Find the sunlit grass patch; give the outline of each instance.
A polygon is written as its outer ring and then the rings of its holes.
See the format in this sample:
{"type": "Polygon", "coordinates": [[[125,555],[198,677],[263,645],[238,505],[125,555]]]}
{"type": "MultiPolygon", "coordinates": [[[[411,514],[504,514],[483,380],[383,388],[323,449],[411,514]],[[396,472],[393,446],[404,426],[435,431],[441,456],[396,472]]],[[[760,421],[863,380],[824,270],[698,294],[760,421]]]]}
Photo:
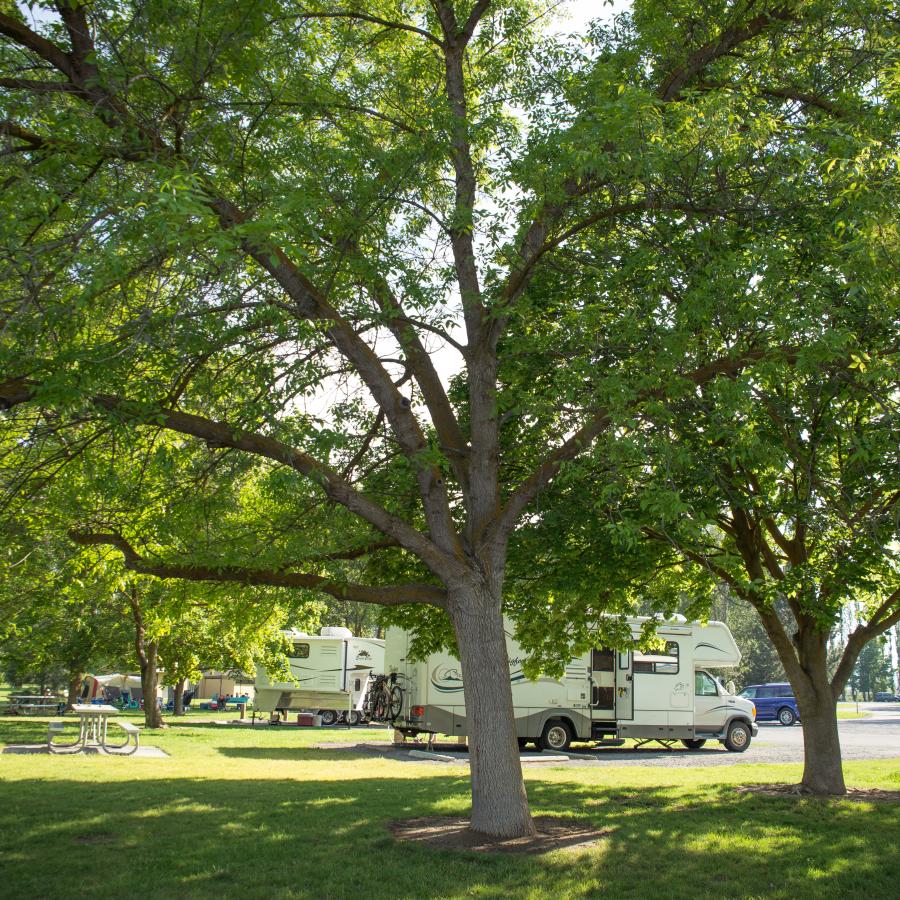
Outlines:
{"type": "MultiPolygon", "coordinates": [[[[144,739],[171,754],[164,759],[0,755],[0,897],[117,896],[227,898],[377,898],[716,897],[893,897],[900,873],[897,856],[878,849],[900,845],[900,812],[895,804],[771,797],[738,792],[747,783],[796,782],[801,771],[797,765],[692,768],[596,767],[525,769],[526,785],[535,813],[581,820],[605,832],[601,841],[589,850],[530,858],[500,859],[395,843],[385,830],[388,822],[406,818],[467,815],[469,804],[468,768],[397,761],[346,750],[320,748],[318,744],[387,739],[385,729],[355,729],[351,732],[213,725],[190,718],[144,739]]],[[[895,789],[900,782],[900,760],[847,763],[848,784],[895,789]]],[[[0,719],[0,738],[8,742],[46,730],[46,722],[0,719]]]]}

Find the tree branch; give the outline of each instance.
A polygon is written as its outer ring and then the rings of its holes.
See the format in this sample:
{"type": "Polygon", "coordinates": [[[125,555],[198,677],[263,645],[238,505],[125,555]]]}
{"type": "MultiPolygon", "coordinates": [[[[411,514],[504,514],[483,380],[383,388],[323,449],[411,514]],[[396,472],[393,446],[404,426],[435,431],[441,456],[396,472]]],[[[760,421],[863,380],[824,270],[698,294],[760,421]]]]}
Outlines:
{"type": "Polygon", "coordinates": [[[69,56],[54,44],[30,29],[23,23],[5,14],[0,13],[0,34],[5,35],[21,46],[30,50],[49,63],[74,83],[76,79],[75,69],[69,56]]]}
{"type": "Polygon", "coordinates": [[[442,49],[444,45],[442,41],[428,31],[409,24],[388,20],[367,13],[345,10],[337,10],[335,11],[315,11],[300,13],[297,18],[304,20],[315,19],[341,18],[368,22],[392,29],[402,30],[420,35],[442,49]]]}
{"type": "Polygon", "coordinates": [[[685,62],[675,67],[662,81],[657,93],[659,99],[666,102],[676,99],[689,82],[715,61],[728,54],[738,46],[757,36],[773,23],[788,21],[795,18],[793,4],[786,4],[769,12],[761,13],[743,24],[724,29],[716,38],[691,53],[685,62]]]}
{"type": "Polygon", "coordinates": [[[840,661],[831,682],[831,686],[835,701],[841,695],[852,672],[860,653],[868,641],[881,634],[900,622],[900,588],[898,588],[881,604],[865,625],[859,625],[849,637],[840,661]],[[896,606],[893,612],[888,612],[896,606]]]}
{"type": "Polygon", "coordinates": [[[206,582],[228,582],[248,585],[306,589],[325,593],[339,599],[390,607],[405,604],[427,604],[443,607],[446,592],[437,587],[425,584],[415,584],[380,587],[334,581],[314,574],[279,570],[261,570],[235,566],[222,566],[212,567],[199,565],[158,563],[144,559],[123,536],[117,534],[70,531],[69,536],[78,546],[112,546],[121,552],[125,568],[137,574],[159,578],[206,582]]]}
{"type": "MultiPolygon", "coordinates": [[[[190,413],[160,408],[148,416],[145,408],[141,419],[145,424],[200,438],[213,447],[229,447],[271,460],[294,469],[318,484],[329,498],[359,516],[423,561],[438,576],[460,575],[460,565],[453,556],[445,553],[423,534],[357,490],[332,470],[309,455],[270,437],[250,432],[242,432],[225,423],[215,421],[190,413]]],[[[0,381],[0,408],[7,409],[34,400],[36,383],[14,378],[0,381]]],[[[134,403],[112,395],[97,395],[88,399],[91,404],[108,412],[126,414],[137,407],[134,403]]]]}
{"type": "MultiPolygon", "coordinates": [[[[519,517],[540,491],[547,487],[563,463],[575,458],[612,424],[611,412],[607,407],[594,412],[592,417],[567,440],[549,454],[537,468],[510,493],[503,508],[498,514],[491,527],[505,533],[511,531],[519,517]]],[[[724,357],[717,359],[679,377],[699,386],[721,375],[734,376],[751,364],[767,357],[772,351],[754,350],[737,357],[724,357]]],[[[642,392],[633,400],[635,406],[652,399],[662,399],[665,395],[664,388],[642,392]]],[[[782,348],[783,360],[790,361],[796,360],[796,350],[792,348],[782,348]]]]}

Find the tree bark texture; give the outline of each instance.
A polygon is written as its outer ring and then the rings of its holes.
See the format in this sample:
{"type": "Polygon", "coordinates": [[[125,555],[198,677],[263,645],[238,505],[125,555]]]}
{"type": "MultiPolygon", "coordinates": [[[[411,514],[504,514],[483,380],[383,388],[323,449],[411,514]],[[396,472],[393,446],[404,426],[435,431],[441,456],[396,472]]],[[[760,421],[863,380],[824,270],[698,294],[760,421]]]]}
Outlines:
{"type": "Polygon", "coordinates": [[[450,597],[449,610],[456,634],[465,688],[465,703],[469,748],[472,802],[471,830],[498,837],[528,836],[535,833],[523,780],[515,729],[508,659],[500,602],[485,589],[473,587],[464,596],[450,597]]]}
{"type": "Polygon", "coordinates": [[[129,591],[129,601],[135,626],[134,646],[140,669],[145,721],[146,728],[155,729],[163,727],[161,712],[157,700],[158,678],[157,666],[158,660],[158,642],[146,642],[143,615],[137,590],[133,585],[129,591]]]}
{"type": "Polygon", "coordinates": [[[158,729],[163,727],[162,717],[157,697],[158,693],[158,674],[157,670],[158,656],[158,644],[154,642],[146,642],[144,654],[140,664],[140,668],[145,719],[145,727],[152,729],[158,729]]]}
{"type": "Polygon", "coordinates": [[[83,674],[79,671],[71,671],[69,677],[66,706],[66,710],[70,710],[78,701],[83,678],[83,674]]]}
{"type": "Polygon", "coordinates": [[[183,699],[186,681],[186,677],[181,677],[176,682],[174,686],[174,704],[173,711],[175,716],[180,716],[184,715],[184,708],[183,699]]]}
{"type": "Polygon", "coordinates": [[[837,721],[836,705],[826,673],[822,673],[815,681],[814,689],[797,692],[797,700],[803,731],[804,753],[804,767],[801,785],[804,790],[817,795],[841,795],[846,794],[837,721]]]}
{"type": "Polygon", "coordinates": [[[803,730],[804,752],[804,770],[801,787],[808,792],[823,795],[846,794],[843,773],[836,712],[836,698],[843,686],[829,680],[827,658],[828,631],[820,628],[813,619],[793,611],[798,631],[789,639],[772,613],[758,609],[767,631],[772,639],[793,688],[799,711],[803,730]]]}

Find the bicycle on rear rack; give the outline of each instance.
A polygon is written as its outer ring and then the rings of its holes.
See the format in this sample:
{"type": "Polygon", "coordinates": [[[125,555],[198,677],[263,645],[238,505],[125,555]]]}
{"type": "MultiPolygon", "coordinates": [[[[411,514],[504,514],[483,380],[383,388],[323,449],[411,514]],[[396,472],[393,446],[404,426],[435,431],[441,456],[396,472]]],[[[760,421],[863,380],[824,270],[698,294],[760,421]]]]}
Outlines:
{"type": "Polygon", "coordinates": [[[403,690],[396,682],[397,676],[395,672],[388,675],[375,675],[366,696],[364,707],[367,716],[370,720],[392,724],[401,713],[403,705],[403,690]]]}

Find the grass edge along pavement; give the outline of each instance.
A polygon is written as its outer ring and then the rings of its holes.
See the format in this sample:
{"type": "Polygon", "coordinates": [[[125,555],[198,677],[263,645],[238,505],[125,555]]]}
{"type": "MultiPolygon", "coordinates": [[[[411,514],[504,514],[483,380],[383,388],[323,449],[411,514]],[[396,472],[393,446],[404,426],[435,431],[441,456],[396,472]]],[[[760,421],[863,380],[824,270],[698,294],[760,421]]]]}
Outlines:
{"type": "MultiPolygon", "coordinates": [[[[387,832],[388,822],[426,816],[465,816],[470,808],[466,768],[373,759],[350,751],[316,749],[323,735],[313,730],[220,726],[197,716],[144,738],[171,755],[164,759],[0,755],[0,897],[142,896],[151,898],[396,897],[646,897],[649,884],[659,897],[894,897],[900,877],[900,855],[885,850],[900,846],[899,804],[762,796],[737,791],[742,784],[798,781],[800,765],[747,765],[709,769],[543,767],[526,771],[526,785],[535,814],[580,820],[606,833],[592,849],[527,857],[436,850],[397,842],[387,832]]],[[[900,759],[846,763],[847,781],[854,786],[900,790],[900,759]]],[[[18,742],[46,728],[46,722],[0,719],[0,739],[18,742]]],[[[365,740],[369,730],[353,730],[354,739],[365,740]]]]}

